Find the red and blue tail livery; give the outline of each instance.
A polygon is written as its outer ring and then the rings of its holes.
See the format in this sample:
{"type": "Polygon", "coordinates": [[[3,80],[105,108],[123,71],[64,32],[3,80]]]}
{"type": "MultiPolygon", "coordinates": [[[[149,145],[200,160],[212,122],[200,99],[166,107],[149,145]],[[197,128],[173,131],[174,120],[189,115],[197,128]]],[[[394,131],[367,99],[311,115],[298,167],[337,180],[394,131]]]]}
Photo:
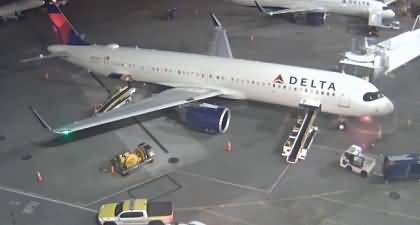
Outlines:
{"type": "Polygon", "coordinates": [[[47,6],[49,19],[52,23],[52,27],[55,34],[60,44],[71,45],[90,45],[86,41],[81,38],[79,34],[75,31],[70,23],[61,11],[55,4],[51,3],[50,2],[47,6]]]}

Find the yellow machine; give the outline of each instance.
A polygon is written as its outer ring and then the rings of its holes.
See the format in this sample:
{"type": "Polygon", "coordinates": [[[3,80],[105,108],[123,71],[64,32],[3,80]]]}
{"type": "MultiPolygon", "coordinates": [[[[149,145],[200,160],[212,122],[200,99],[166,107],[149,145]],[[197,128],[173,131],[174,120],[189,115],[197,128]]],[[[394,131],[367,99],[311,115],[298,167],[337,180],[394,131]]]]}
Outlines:
{"type": "Polygon", "coordinates": [[[127,175],[133,170],[144,164],[153,162],[154,153],[151,149],[151,146],[145,143],[140,143],[135,150],[123,152],[115,156],[111,159],[111,163],[114,167],[117,172],[123,176],[127,175]]]}

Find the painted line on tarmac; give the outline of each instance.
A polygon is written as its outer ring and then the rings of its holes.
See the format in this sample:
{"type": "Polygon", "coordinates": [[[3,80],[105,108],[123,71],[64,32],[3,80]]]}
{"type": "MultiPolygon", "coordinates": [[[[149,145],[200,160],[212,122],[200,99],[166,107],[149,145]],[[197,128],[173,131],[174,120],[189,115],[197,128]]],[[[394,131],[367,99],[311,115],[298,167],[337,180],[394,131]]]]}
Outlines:
{"type": "Polygon", "coordinates": [[[146,180],[143,182],[134,184],[125,188],[121,189],[120,190],[104,196],[96,200],[83,204],[85,206],[90,206],[98,203],[105,200],[113,197],[122,193],[130,191],[130,190],[138,187],[152,182],[161,178],[162,177],[166,176],[169,172],[155,177],[151,177],[151,178],[146,180]]]}
{"type": "Polygon", "coordinates": [[[229,216],[222,213],[207,209],[203,209],[202,211],[206,213],[217,217],[224,218],[231,222],[244,224],[249,225],[256,225],[254,224],[243,219],[242,219],[235,217],[229,216]]]}
{"type": "Polygon", "coordinates": [[[321,150],[325,150],[334,152],[339,153],[341,153],[345,151],[347,149],[342,148],[344,149],[341,149],[329,146],[316,144],[313,144],[312,146],[320,149],[321,150]]]}
{"type": "Polygon", "coordinates": [[[274,183],[268,191],[270,193],[272,193],[278,185],[283,177],[284,177],[286,173],[290,167],[291,164],[288,164],[283,170],[274,183]]]}
{"type": "Polygon", "coordinates": [[[324,196],[320,196],[319,199],[333,203],[339,204],[344,206],[362,209],[368,211],[372,211],[392,216],[397,216],[402,218],[420,221],[420,217],[416,216],[408,215],[400,212],[394,211],[389,211],[389,210],[373,208],[371,207],[359,204],[351,203],[340,200],[329,198],[324,196]]]}
{"type": "Polygon", "coordinates": [[[57,204],[66,206],[94,213],[97,213],[97,210],[95,210],[85,207],[75,204],[67,202],[61,200],[53,199],[48,197],[42,196],[38,194],[27,192],[21,190],[9,188],[8,187],[0,186],[0,190],[7,192],[13,193],[29,197],[37,199],[46,201],[51,203],[55,203],[57,204]]]}
{"type": "Polygon", "coordinates": [[[252,186],[238,184],[227,181],[212,177],[202,175],[185,171],[179,170],[174,172],[174,173],[178,174],[185,175],[193,177],[197,177],[206,180],[211,181],[213,182],[227,185],[242,189],[259,192],[266,193],[268,193],[268,191],[264,189],[257,188],[252,186]]]}
{"type": "Polygon", "coordinates": [[[350,190],[337,190],[337,191],[318,193],[320,194],[305,195],[301,195],[283,198],[270,200],[259,200],[255,201],[239,202],[223,203],[215,205],[207,205],[188,207],[180,208],[176,208],[175,211],[195,211],[207,209],[218,208],[236,208],[250,206],[269,206],[269,204],[278,203],[282,202],[283,201],[289,201],[306,200],[318,198],[325,196],[339,195],[340,194],[353,192],[350,190]]]}

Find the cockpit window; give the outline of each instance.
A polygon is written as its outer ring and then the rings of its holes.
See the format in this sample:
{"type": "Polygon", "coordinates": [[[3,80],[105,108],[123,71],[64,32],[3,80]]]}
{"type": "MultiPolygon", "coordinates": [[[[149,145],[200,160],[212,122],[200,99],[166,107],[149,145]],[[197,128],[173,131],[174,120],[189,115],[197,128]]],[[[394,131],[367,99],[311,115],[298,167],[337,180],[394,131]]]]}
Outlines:
{"type": "Polygon", "coordinates": [[[383,6],[382,9],[385,10],[389,10],[392,9],[388,6],[383,6]]]}
{"type": "Polygon", "coordinates": [[[384,97],[384,95],[382,93],[378,92],[369,92],[365,94],[364,93],[363,100],[366,101],[373,101],[380,98],[384,97]]]}

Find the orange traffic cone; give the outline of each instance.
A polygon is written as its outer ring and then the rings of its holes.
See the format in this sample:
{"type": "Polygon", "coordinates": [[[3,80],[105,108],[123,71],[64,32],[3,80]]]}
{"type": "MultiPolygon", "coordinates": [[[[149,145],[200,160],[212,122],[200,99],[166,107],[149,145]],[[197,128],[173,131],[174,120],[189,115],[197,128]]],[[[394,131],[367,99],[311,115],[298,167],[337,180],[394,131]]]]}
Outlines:
{"type": "Polygon", "coordinates": [[[232,151],[232,146],[230,141],[226,142],[228,143],[225,143],[224,147],[225,151],[229,152],[232,151]]]}
{"type": "Polygon", "coordinates": [[[37,183],[39,183],[43,182],[44,178],[43,177],[39,171],[37,171],[36,174],[36,179],[37,183]]]}

